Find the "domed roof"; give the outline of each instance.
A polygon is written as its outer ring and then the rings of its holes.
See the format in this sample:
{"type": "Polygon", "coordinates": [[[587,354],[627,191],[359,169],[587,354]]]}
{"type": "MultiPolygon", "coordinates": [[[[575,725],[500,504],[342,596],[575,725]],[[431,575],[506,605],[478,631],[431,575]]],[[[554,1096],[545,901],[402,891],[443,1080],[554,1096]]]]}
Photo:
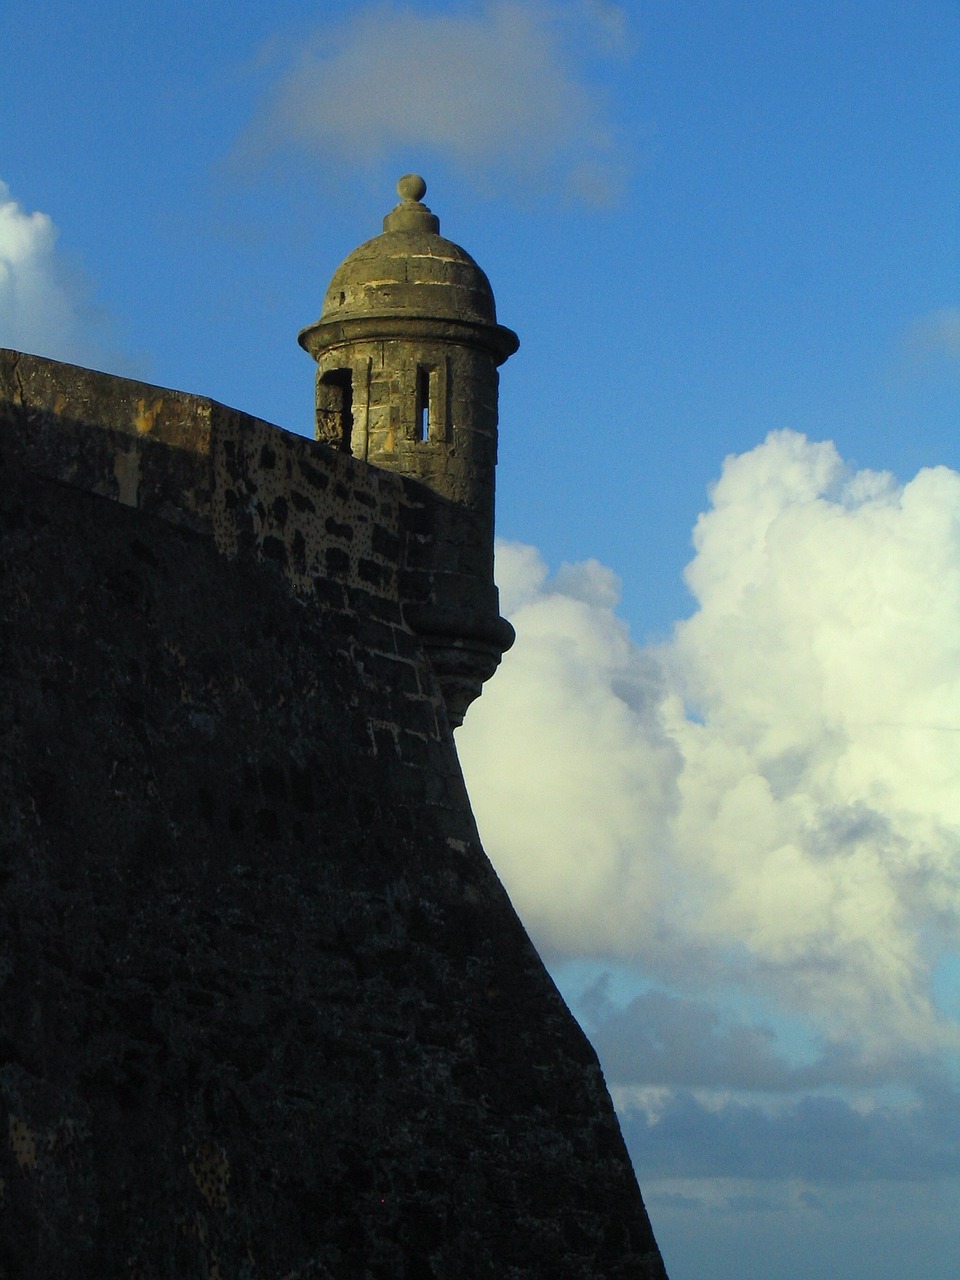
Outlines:
{"type": "Polygon", "coordinates": [[[334,274],[325,295],[319,321],[301,331],[299,342],[314,355],[325,343],[331,327],[358,321],[412,319],[445,322],[493,331],[485,336],[508,356],[518,345],[515,335],[497,324],[494,296],[486,274],[463,248],[439,235],[439,220],[421,200],[427,186],[418,175],[408,174],[396,184],[402,202],[384,217],[382,234],[362,244],[347,257],[334,274]]]}

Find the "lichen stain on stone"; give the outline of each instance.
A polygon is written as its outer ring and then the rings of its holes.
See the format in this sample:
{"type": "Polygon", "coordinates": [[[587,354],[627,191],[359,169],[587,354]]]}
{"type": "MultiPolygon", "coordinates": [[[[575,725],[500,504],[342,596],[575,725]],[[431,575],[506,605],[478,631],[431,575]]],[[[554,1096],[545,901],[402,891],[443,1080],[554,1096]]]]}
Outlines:
{"type": "Polygon", "coordinates": [[[137,402],[137,413],[133,421],[138,435],[149,434],[153,430],[157,416],[163,407],[163,398],[156,399],[148,408],[145,399],[141,398],[137,402]]]}
{"type": "MultiPolygon", "coordinates": [[[[185,1236],[193,1236],[200,1244],[206,1257],[206,1274],[207,1280],[223,1280],[223,1274],[218,1256],[209,1245],[209,1235],[206,1219],[199,1213],[195,1213],[191,1225],[184,1224],[180,1229],[185,1236]]],[[[191,1173],[194,1167],[190,1164],[191,1173]]]]}
{"type": "Polygon", "coordinates": [[[226,1154],[220,1147],[207,1143],[199,1148],[194,1159],[188,1163],[189,1170],[202,1196],[213,1209],[226,1210],[229,1206],[227,1189],[230,1178],[230,1169],[226,1154]]]}
{"type": "Polygon", "coordinates": [[[188,657],[181,647],[173,641],[163,640],[162,647],[165,651],[173,660],[177,670],[182,671],[186,669],[188,665],[188,657]]]}
{"type": "Polygon", "coordinates": [[[83,1125],[69,1117],[60,1121],[57,1126],[46,1134],[46,1141],[49,1152],[63,1160],[75,1172],[80,1166],[80,1142],[88,1136],[83,1125]]]}
{"type": "Polygon", "coordinates": [[[33,1172],[36,1167],[36,1155],[37,1149],[36,1138],[23,1120],[10,1113],[9,1118],[9,1137],[11,1148],[21,1170],[33,1172]]]}

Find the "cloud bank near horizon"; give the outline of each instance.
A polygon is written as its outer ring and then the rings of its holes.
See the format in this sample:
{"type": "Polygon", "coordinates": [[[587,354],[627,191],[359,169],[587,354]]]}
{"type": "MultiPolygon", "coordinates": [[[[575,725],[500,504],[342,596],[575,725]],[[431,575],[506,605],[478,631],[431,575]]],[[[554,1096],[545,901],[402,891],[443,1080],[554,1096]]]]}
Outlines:
{"type": "Polygon", "coordinates": [[[430,151],[453,162],[476,185],[505,190],[504,183],[529,194],[561,181],[565,195],[599,205],[615,199],[624,180],[627,146],[606,106],[583,72],[584,62],[606,63],[627,57],[631,50],[625,10],[608,0],[568,0],[552,3],[523,0],[492,0],[467,10],[431,13],[394,3],[372,4],[288,47],[274,46],[271,58],[278,67],[276,79],[235,148],[234,161],[254,168],[289,150],[324,161],[377,162],[393,150],[430,151]]]}
{"type": "MultiPolygon", "coordinates": [[[[501,544],[497,561],[504,611],[517,628],[517,643],[457,734],[461,758],[485,846],[537,943],[554,963],[577,956],[629,963],[686,993],[712,998],[731,986],[806,1023],[838,1079],[876,1079],[958,1047],[958,1028],[932,996],[938,968],[960,949],[960,591],[960,475],[941,466],[924,470],[904,485],[887,474],[847,469],[833,445],[779,430],[750,452],[728,458],[694,533],[695,555],[685,574],[697,607],[663,646],[638,646],[615,614],[619,585],[610,570],[592,561],[550,574],[534,548],[501,544]]],[[[736,1084],[734,1058],[751,1059],[739,1083],[757,1084],[756,1071],[782,1072],[763,1037],[732,1042],[725,1031],[726,1080],[689,1079],[692,1084],[736,1084]]]]}

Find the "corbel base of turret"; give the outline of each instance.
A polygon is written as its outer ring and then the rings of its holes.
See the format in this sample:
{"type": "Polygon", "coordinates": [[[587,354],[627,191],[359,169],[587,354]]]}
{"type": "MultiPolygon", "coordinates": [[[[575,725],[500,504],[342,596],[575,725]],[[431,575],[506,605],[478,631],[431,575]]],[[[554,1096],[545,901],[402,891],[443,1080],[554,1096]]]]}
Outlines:
{"type": "Polygon", "coordinates": [[[482,685],[495,673],[503,655],[514,643],[515,633],[510,623],[500,616],[443,616],[434,608],[427,606],[409,606],[404,612],[407,623],[419,635],[442,693],[450,726],[455,729],[462,723],[467,709],[482,691],[482,685]]]}

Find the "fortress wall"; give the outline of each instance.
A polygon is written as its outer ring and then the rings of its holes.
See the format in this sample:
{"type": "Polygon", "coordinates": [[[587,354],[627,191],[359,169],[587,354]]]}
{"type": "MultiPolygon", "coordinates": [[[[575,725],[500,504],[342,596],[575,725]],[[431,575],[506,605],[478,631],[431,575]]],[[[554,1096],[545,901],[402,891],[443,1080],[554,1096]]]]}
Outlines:
{"type": "Polygon", "coordinates": [[[405,539],[429,537],[432,517],[418,486],[198,398],[5,353],[0,373],[0,1280],[68,1275],[73,1280],[512,1278],[663,1280],[663,1268],[595,1056],[546,974],[481,848],[438,692],[418,638],[402,623],[401,590],[431,581],[399,569],[405,539]]]}

